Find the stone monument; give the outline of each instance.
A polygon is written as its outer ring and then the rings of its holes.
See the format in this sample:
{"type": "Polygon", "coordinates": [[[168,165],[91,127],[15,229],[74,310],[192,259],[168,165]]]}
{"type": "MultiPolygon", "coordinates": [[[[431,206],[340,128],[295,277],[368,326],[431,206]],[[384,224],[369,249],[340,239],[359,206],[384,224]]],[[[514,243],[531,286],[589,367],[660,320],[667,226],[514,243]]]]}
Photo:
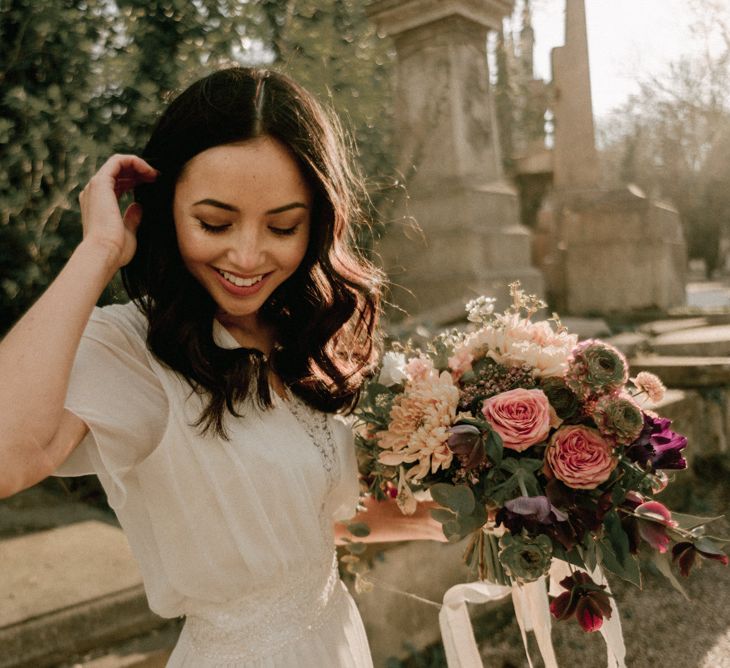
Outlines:
{"type": "Polygon", "coordinates": [[[671,205],[651,199],[633,185],[615,190],[601,189],[599,165],[595,143],[589,69],[585,7],[584,0],[566,0],[566,44],[553,50],[552,55],[555,123],[553,157],[553,192],[546,198],[538,218],[537,236],[541,241],[540,267],[545,276],[549,301],[565,314],[601,314],[647,310],[663,311],[685,304],[686,247],[678,213],[671,205]]]}
{"type": "Polygon", "coordinates": [[[554,133],[553,164],[553,183],[557,190],[596,189],[600,181],[598,158],[596,150],[588,51],[585,7],[584,0],[566,0],[565,27],[565,45],[552,49],[553,97],[553,112],[556,118],[554,133]]]}
{"type": "Polygon", "coordinates": [[[404,193],[397,198],[391,222],[378,249],[393,287],[391,300],[410,315],[435,323],[445,323],[463,316],[463,302],[479,294],[490,294],[506,304],[509,282],[519,279],[527,292],[542,293],[542,276],[531,264],[530,232],[519,221],[518,201],[514,187],[504,178],[494,109],[490,93],[486,46],[488,30],[499,30],[503,17],[511,12],[515,0],[379,0],[370,4],[367,12],[376,22],[381,34],[393,37],[397,53],[396,126],[400,144],[398,168],[404,182],[404,193]]]}

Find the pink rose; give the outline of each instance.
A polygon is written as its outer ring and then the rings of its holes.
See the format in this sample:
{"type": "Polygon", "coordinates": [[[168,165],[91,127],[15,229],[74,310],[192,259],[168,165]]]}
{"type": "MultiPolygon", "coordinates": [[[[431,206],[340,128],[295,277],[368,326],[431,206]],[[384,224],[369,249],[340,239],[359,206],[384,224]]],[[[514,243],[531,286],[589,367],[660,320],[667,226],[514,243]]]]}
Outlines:
{"type": "Polygon", "coordinates": [[[613,446],[601,436],[597,430],[580,425],[562,427],[553,435],[546,453],[546,460],[555,476],[571,488],[580,489],[592,489],[607,479],[617,464],[613,446]]]}
{"type": "Polygon", "coordinates": [[[542,390],[518,388],[498,394],[485,400],[482,409],[485,418],[502,439],[504,447],[521,452],[529,447],[545,440],[549,433],[551,426],[558,426],[559,420],[542,390]]]}

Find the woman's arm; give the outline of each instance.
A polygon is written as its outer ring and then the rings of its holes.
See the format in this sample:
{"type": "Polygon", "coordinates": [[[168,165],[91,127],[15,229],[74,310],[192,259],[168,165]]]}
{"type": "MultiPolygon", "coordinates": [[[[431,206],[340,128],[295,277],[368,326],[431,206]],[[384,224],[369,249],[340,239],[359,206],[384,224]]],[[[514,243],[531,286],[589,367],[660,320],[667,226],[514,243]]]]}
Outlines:
{"type": "Polygon", "coordinates": [[[434,540],[442,542],[448,542],[442,531],[442,525],[431,517],[430,509],[440,507],[432,501],[418,503],[416,511],[413,515],[403,515],[394,500],[378,501],[370,497],[364,502],[365,510],[358,513],[346,523],[339,522],[335,524],[335,544],[345,544],[344,537],[353,541],[371,543],[416,540],[434,540]],[[370,534],[364,538],[355,537],[347,531],[347,525],[356,522],[364,522],[370,529],[370,534]]]}
{"type": "Polygon", "coordinates": [[[117,155],[110,158],[88,184],[80,196],[84,237],[57,278],[0,343],[0,470],[0,497],[10,496],[51,474],[81,440],[86,432],[84,422],[63,409],[72,367],[82,334],[98,298],[119,267],[130,261],[136,248],[135,233],[142,212],[133,204],[122,219],[117,198],[140,182],[154,180],[156,171],[138,157],[117,155]]]}

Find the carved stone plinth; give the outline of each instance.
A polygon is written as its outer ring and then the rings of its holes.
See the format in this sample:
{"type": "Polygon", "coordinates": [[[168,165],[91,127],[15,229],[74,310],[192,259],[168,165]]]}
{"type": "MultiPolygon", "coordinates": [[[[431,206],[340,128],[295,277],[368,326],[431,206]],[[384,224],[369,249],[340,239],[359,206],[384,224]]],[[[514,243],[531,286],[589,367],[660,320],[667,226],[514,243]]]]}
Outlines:
{"type": "Polygon", "coordinates": [[[486,47],[487,30],[500,28],[502,18],[512,10],[513,0],[382,0],[371,5],[368,11],[382,33],[393,37],[398,55],[396,117],[399,152],[398,172],[403,176],[404,191],[395,201],[390,225],[378,250],[393,285],[392,300],[409,314],[439,323],[461,315],[464,301],[484,292],[497,297],[506,304],[508,283],[518,279],[529,292],[542,293],[542,275],[530,265],[530,232],[519,223],[518,202],[514,188],[504,179],[495,116],[489,88],[486,47]]]}

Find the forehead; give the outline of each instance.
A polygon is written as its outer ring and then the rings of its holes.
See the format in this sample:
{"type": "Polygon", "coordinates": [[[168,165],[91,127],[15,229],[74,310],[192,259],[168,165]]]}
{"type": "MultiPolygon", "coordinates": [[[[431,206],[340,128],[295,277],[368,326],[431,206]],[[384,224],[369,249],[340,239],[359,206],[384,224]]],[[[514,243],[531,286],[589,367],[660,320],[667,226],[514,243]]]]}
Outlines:
{"type": "Polygon", "coordinates": [[[205,198],[215,199],[244,208],[259,205],[265,209],[296,201],[311,202],[311,193],[303,174],[291,152],[284,144],[271,137],[262,137],[243,142],[223,145],[208,149],[194,156],[185,166],[176,185],[175,199],[195,201],[205,198]]]}

